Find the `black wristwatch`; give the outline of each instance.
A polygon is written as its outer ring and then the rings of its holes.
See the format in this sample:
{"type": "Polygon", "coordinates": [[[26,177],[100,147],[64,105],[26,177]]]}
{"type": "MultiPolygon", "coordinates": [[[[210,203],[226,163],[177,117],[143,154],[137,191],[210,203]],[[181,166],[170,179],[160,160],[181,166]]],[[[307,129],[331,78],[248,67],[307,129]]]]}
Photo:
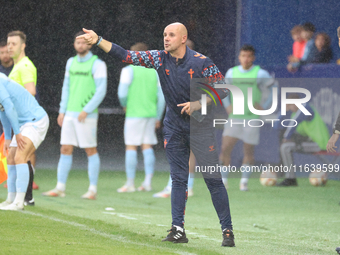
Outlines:
{"type": "Polygon", "coordinates": [[[333,134],[340,134],[340,131],[335,129],[334,127],[333,132],[333,134]]]}
{"type": "Polygon", "coordinates": [[[102,40],[103,39],[102,36],[98,36],[98,38],[96,44],[98,46],[102,40]]]}

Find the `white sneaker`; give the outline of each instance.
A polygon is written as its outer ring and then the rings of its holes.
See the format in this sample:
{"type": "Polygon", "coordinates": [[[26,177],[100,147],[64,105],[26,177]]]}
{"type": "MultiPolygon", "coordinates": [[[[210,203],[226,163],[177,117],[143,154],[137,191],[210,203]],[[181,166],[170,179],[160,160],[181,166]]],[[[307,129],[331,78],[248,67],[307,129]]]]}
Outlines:
{"type": "Polygon", "coordinates": [[[12,203],[8,205],[0,208],[0,210],[5,210],[16,211],[20,211],[24,210],[24,206],[19,206],[18,204],[12,203]]]}
{"type": "Polygon", "coordinates": [[[0,204],[0,208],[10,205],[12,202],[10,202],[6,200],[7,201],[5,201],[1,203],[0,204]]]}
{"type": "Polygon", "coordinates": [[[138,186],[138,191],[147,191],[147,192],[152,190],[152,189],[151,185],[145,186],[143,183],[139,188],[138,186]]]}
{"type": "Polygon", "coordinates": [[[173,188],[169,187],[165,187],[165,189],[163,191],[153,194],[153,197],[158,198],[167,198],[171,196],[171,189],[173,188]]]}
{"type": "Polygon", "coordinates": [[[81,198],[91,200],[95,200],[96,198],[97,193],[94,192],[89,190],[90,191],[87,191],[83,196],[82,194],[81,198]]]}
{"type": "Polygon", "coordinates": [[[124,186],[118,189],[117,190],[118,193],[133,192],[135,192],[135,188],[134,186],[130,186],[124,185],[124,186]]]}
{"type": "Polygon", "coordinates": [[[240,183],[240,191],[248,191],[249,190],[248,187],[248,183],[240,183]]]}
{"type": "Polygon", "coordinates": [[[54,189],[53,189],[49,191],[42,193],[43,196],[54,197],[65,197],[66,195],[64,191],[59,190],[56,188],[54,189]]]}
{"type": "Polygon", "coordinates": [[[188,188],[188,197],[192,197],[194,194],[193,189],[192,188],[188,188]]]}

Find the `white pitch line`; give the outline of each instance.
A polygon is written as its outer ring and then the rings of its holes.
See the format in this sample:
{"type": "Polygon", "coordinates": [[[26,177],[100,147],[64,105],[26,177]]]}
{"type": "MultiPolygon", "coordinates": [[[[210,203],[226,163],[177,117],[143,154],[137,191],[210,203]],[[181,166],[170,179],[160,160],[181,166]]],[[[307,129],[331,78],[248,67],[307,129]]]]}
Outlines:
{"type": "Polygon", "coordinates": [[[40,217],[54,221],[59,222],[76,227],[80,228],[84,230],[103,237],[108,238],[115,241],[137,245],[144,246],[149,248],[165,250],[176,253],[176,254],[185,255],[195,255],[197,254],[186,252],[176,251],[176,250],[163,247],[153,246],[155,245],[150,245],[145,243],[141,243],[135,242],[128,240],[124,237],[116,235],[108,234],[104,232],[99,231],[93,228],[88,227],[87,225],[78,223],[76,222],[64,220],[54,217],[52,217],[38,213],[36,213],[28,211],[24,211],[21,213],[29,214],[35,216],[40,217]]]}
{"type": "MultiPolygon", "coordinates": [[[[192,232],[186,229],[187,230],[185,230],[187,234],[200,238],[203,238],[207,240],[218,242],[222,241],[221,240],[213,238],[209,238],[208,236],[199,234],[194,232],[192,232]]],[[[137,218],[130,217],[120,213],[102,212],[106,214],[118,215],[117,216],[119,217],[132,220],[137,220],[137,218]]],[[[168,227],[168,225],[158,224],[156,224],[156,226],[163,227],[168,227]]],[[[147,224],[152,224],[150,223],[142,222],[140,223],[147,224]]],[[[127,214],[130,215],[139,215],[137,214],[127,214]]],[[[139,216],[141,216],[140,214],[139,216]]]]}
{"type": "Polygon", "coordinates": [[[115,215],[117,214],[113,212],[103,212],[104,214],[115,215]]]}
{"type": "Polygon", "coordinates": [[[119,217],[131,220],[138,220],[136,218],[130,217],[120,213],[108,212],[103,212],[101,213],[112,215],[117,215],[119,217]]]}
{"type": "Polygon", "coordinates": [[[123,218],[131,220],[137,220],[137,218],[130,217],[123,214],[117,214],[117,216],[123,218]]]}

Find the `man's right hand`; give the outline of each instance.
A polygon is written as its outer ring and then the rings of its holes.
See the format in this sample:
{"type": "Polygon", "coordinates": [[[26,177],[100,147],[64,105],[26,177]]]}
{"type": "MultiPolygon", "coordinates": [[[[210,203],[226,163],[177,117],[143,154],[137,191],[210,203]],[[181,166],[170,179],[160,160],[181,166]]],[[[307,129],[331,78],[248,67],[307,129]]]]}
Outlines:
{"type": "Polygon", "coordinates": [[[57,121],[59,126],[62,127],[63,122],[65,114],[64,113],[60,113],[58,116],[57,121]]]}
{"type": "Polygon", "coordinates": [[[3,149],[3,155],[7,157],[8,156],[8,152],[10,147],[11,140],[5,140],[4,146],[3,149]]]}
{"type": "Polygon", "coordinates": [[[17,147],[19,150],[24,150],[25,148],[26,143],[21,133],[20,133],[16,135],[17,147]]]}
{"type": "Polygon", "coordinates": [[[81,35],[76,38],[77,39],[84,39],[87,44],[92,45],[96,44],[98,40],[98,35],[92,30],[88,30],[84,28],[83,27],[83,31],[86,33],[83,35],[81,35]]]}

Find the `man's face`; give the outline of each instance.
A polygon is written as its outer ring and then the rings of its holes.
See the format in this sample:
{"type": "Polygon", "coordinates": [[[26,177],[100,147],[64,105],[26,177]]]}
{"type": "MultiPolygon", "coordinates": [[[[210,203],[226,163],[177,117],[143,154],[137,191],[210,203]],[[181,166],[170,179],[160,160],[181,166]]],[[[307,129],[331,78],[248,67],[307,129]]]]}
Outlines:
{"type": "Polygon", "coordinates": [[[294,104],[288,104],[287,103],[286,108],[288,111],[296,112],[300,109],[294,104]]]}
{"type": "Polygon", "coordinates": [[[11,60],[8,50],[7,46],[3,46],[5,47],[0,47],[0,59],[1,63],[9,63],[11,60]]]}
{"type": "Polygon", "coordinates": [[[316,48],[320,51],[322,50],[326,43],[326,42],[325,38],[321,35],[318,35],[315,39],[315,44],[316,48]]]}
{"type": "Polygon", "coordinates": [[[7,38],[7,46],[9,54],[10,57],[14,59],[18,58],[21,53],[25,48],[25,43],[22,42],[20,37],[18,36],[11,36],[7,38]]]}
{"type": "Polygon", "coordinates": [[[296,33],[292,35],[292,39],[295,41],[298,41],[299,42],[303,40],[301,36],[301,33],[296,33]]]}
{"type": "Polygon", "coordinates": [[[239,55],[239,61],[242,67],[247,70],[248,69],[252,66],[254,61],[255,61],[255,57],[252,51],[244,51],[242,50],[239,55]]]}
{"type": "Polygon", "coordinates": [[[90,50],[91,46],[91,45],[86,44],[85,40],[82,38],[80,39],[75,39],[74,43],[74,47],[77,53],[77,54],[82,55],[84,55],[90,50]]]}
{"type": "Polygon", "coordinates": [[[181,45],[185,43],[186,38],[181,34],[178,28],[178,26],[174,25],[170,25],[166,27],[163,34],[164,38],[164,49],[170,53],[177,50],[181,45]]]}

